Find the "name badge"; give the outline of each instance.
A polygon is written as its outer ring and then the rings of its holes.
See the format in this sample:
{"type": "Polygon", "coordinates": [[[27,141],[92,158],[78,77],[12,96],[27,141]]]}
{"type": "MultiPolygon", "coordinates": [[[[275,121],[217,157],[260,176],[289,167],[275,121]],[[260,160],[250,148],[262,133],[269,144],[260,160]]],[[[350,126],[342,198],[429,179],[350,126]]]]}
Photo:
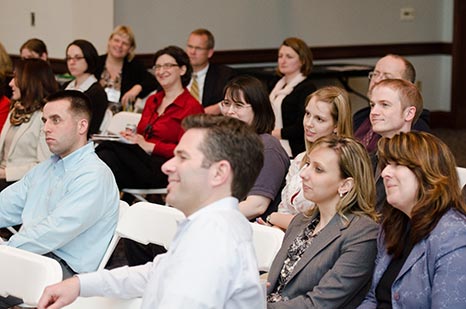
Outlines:
{"type": "Polygon", "coordinates": [[[120,91],[115,89],[115,88],[106,87],[105,90],[105,91],[107,94],[108,101],[117,103],[118,101],[119,103],[120,95],[120,91]]]}

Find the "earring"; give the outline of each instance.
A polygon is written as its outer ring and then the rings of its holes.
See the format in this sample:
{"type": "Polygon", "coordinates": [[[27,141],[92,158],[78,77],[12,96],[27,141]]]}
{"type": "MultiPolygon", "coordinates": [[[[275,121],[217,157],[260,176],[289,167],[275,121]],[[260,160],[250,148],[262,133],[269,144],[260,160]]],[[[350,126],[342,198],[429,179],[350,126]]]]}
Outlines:
{"type": "Polygon", "coordinates": [[[343,193],[341,191],[339,194],[340,198],[342,198],[343,197],[343,193]]]}

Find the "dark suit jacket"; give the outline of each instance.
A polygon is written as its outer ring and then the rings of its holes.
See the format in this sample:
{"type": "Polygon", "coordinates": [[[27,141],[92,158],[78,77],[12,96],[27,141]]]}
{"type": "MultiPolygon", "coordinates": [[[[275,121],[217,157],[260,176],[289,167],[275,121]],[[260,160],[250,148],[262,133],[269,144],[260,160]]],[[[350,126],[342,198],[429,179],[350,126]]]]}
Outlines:
{"type": "Polygon", "coordinates": [[[202,105],[205,107],[216,104],[225,98],[223,92],[226,83],[235,76],[235,72],[232,68],[222,65],[210,63],[205,79],[203,92],[202,105]]]}
{"type": "MultiPolygon", "coordinates": [[[[376,241],[378,226],[374,221],[365,216],[347,215],[348,222],[344,221],[337,213],[325,228],[320,231],[295,267],[288,283],[284,288],[283,294],[288,297],[289,301],[268,304],[267,308],[354,308],[362,302],[370,286],[376,254],[376,241]]],[[[305,228],[315,216],[308,218],[299,213],[293,220],[287,230],[282,246],[272,264],[268,278],[271,284],[268,289],[268,293],[272,292],[277,284],[280,272],[290,246],[295,239],[305,228]]]]}
{"type": "Polygon", "coordinates": [[[281,131],[281,138],[288,140],[291,148],[293,157],[294,157],[305,150],[304,133],[303,120],[305,108],[305,101],[307,96],[316,90],[314,85],[309,78],[307,78],[295,86],[292,92],[284,98],[281,107],[282,113],[283,127],[281,131]]]}

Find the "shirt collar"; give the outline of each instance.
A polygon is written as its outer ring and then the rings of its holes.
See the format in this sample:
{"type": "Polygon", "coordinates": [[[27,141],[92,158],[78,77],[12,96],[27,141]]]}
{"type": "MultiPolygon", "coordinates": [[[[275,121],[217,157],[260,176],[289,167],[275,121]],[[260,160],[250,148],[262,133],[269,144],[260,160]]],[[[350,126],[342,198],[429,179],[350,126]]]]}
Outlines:
{"type": "Polygon", "coordinates": [[[54,154],[51,158],[53,162],[53,163],[57,163],[61,161],[65,169],[72,168],[78,166],[80,166],[76,164],[86,155],[94,152],[94,143],[92,142],[88,142],[87,144],[81,147],[68,155],[64,158],[63,159],[58,156],[59,155],[54,154]]]}
{"type": "Polygon", "coordinates": [[[65,88],[68,90],[78,90],[82,92],[84,92],[88,90],[97,80],[95,76],[91,74],[82,84],[77,87],[76,86],[76,80],[74,80],[68,84],[69,85],[65,88]]]}

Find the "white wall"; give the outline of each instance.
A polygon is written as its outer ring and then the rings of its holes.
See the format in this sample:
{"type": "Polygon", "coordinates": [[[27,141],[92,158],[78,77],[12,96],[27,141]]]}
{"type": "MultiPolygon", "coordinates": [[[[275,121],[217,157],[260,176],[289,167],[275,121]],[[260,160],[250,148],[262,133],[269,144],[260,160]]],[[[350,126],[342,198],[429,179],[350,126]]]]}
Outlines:
{"type": "MultiPolygon", "coordinates": [[[[299,36],[311,46],[331,46],[423,42],[452,42],[453,0],[269,0],[197,0],[193,1],[177,0],[115,0],[115,24],[130,24],[135,32],[138,44],[137,53],[151,53],[167,45],[173,44],[183,46],[190,31],[196,28],[203,27],[210,29],[216,37],[216,50],[224,50],[267,48],[276,48],[286,36],[299,36]],[[414,8],[415,17],[414,21],[400,21],[400,9],[405,7],[414,8]]],[[[418,73],[418,79],[422,84],[422,91],[426,107],[432,110],[450,110],[451,66],[451,57],[442,55],[407,57],[414,64],[418,73]]],[[[361,93],[367,93],[367,78],[358,78],[351,81],[351,85],[361,93]]],[[[369,59],[339,59],[338,62],[345,62],[367,64],[375,64],[376,58],[369,59]]],[[[355,103],[358,107],[366,103],[353,97],[355,103]]]]}
{"type": "Polygon", "coordinates": [[[77,1],[69,0],[0,0],[0,40],[10,54],[19,54],[19,48],[28,38],[37,37],[43,40],[47,45],[50,58],[64,58],[66,46],[72,41],[79,38],[86,39],[92,42],[100,52],[105,52],[108,36],[113,28],[114,0],[81,0],[77,1]],[[30,26],[30,12],[35,12],[36,26],[30,26]]]}
{"type": "MultiPolygon", "coordinates": [[[[17,54],[20,46],[26,39],[37,36],[47,43],[51,57],[63,58],[67,44],[76,38],[84,38],[93,42],[101,53],[105,52],[108,36],[115,25],[126,24],[132,26],[137,38],[137,53],[152,53],[165,46],[172,44],[184,46],[189,32],[195,28],[204,27],[210,29],[216,37],[216,50],[276,48],[286,36],[297,36],[302,38],[311,46],[331,46],[421,42],[452,42],[453,0],[233,0],[71,0],[0,0],[0,40],[11,54],[17,54]],[[399,21],[401,7],[412,7],[415,11],[415,20],[410,22],[399,21]],[[36,27],[30,27],[29,21],[31,11],[36,12],[36,27]]],[[[408,57],[414,64],[418,72],[418,78],[422,83],[425,106],[433,110],[450,111],[451,57],[440,55],[408,57]]],[[[352,81],[356,89],[364,93],[368,84],[365,79],[358,78],[352,81]]],[[[339,62],[374,64],[377,59],[338,59],[339,62]]]]}
{"type": "Polygon", "coordinates": [[[435,41],[452,42],[452,20],[453,0],[297,0],[196,0],[192,1],[180,0],[115,0],[115,24],[129,24],[134,28],[138,42],[138,51],[144,53],[151,52],[170,44],[184,45],[189,32],[195,28],[206,27],[213,32],[217,40],[216,49],[221,50],[257,48],[276,48],[286,36],[299,36],[312,46],[329,46],[390,43],[429,42],[435,41]],[[415,8],[415,20],[411,22],[400,21],[400,10],[403,6],[415,8]]]}

